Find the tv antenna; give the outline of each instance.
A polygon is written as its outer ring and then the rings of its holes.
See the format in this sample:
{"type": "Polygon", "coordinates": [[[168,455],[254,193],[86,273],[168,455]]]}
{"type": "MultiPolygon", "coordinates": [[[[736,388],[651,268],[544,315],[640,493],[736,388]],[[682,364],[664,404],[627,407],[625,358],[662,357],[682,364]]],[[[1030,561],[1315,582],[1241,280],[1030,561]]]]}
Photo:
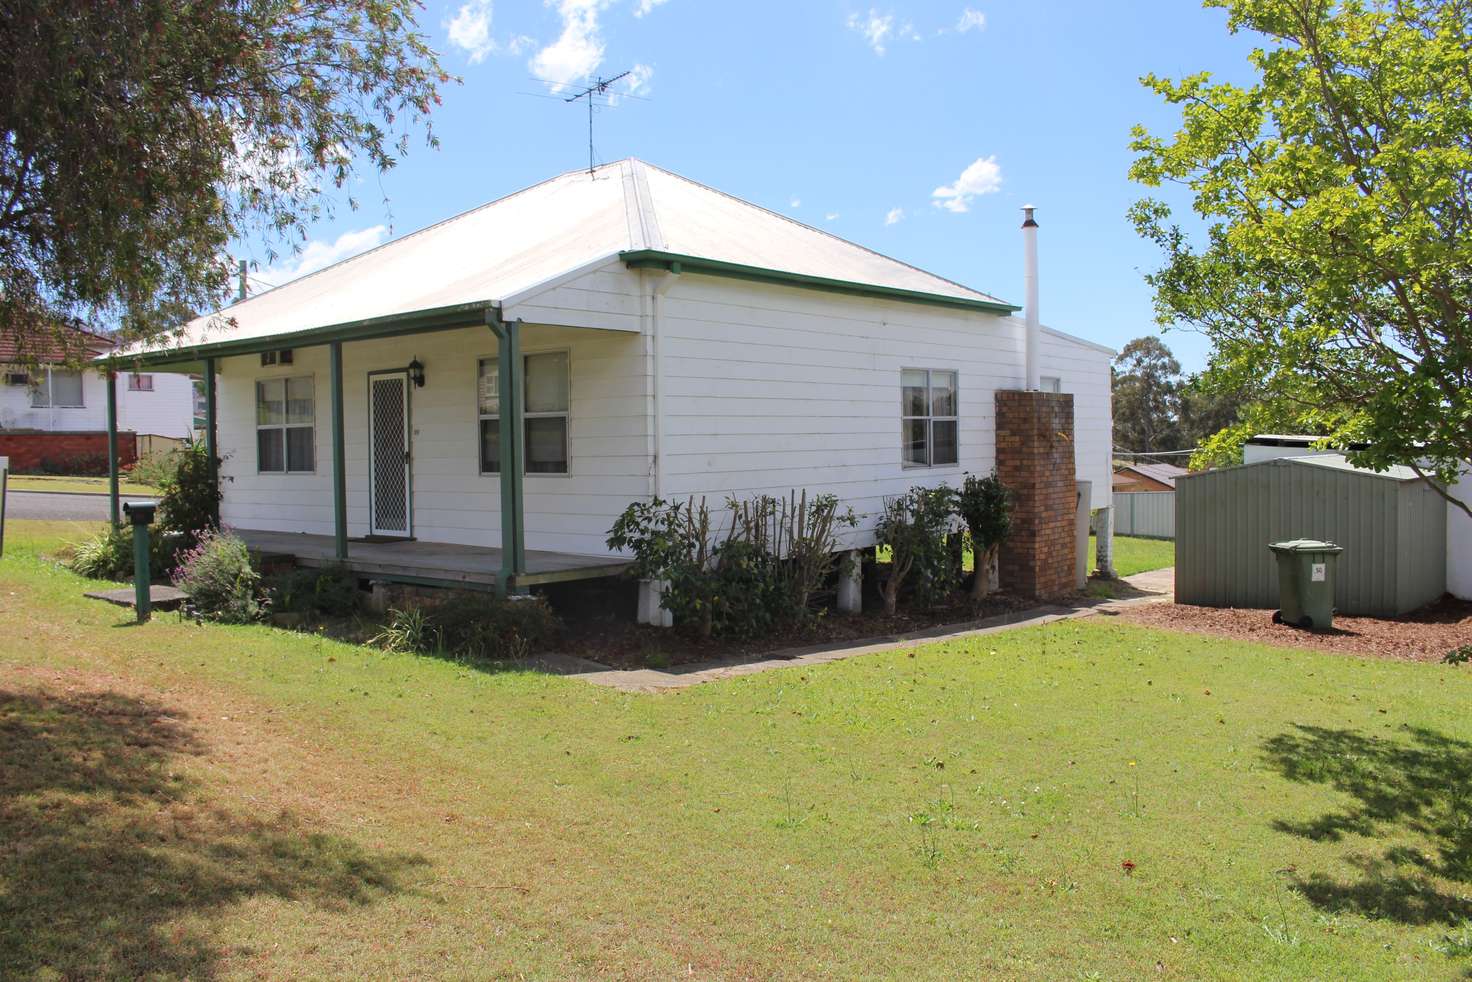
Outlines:
{"type": "Polygon", "coordinates": [[[588,106],[588,131],[589,175],[593,176],[595,165],[594,140],[594,113],[597,95],[607,95],[610,86],[631,74],[629,70],[607,79],[598,76],[593,84],[581,91],[565,99],[568,104],[586,98],[588,106]]]}

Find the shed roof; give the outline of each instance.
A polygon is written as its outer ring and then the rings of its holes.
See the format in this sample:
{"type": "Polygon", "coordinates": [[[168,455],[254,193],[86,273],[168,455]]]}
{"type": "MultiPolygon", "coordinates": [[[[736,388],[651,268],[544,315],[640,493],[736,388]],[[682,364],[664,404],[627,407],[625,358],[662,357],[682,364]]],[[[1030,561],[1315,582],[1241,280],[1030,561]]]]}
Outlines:
{"type": "Polygon", "coordinates": [[[1174,489],[1176,478],[1190,474],[1189,469],[1166,463],[1137,463],[1124,466],[1119,472],[1131,471],[1161,483],[1174,489]]]}
{"type": "Polygon", "coordinates": [[[1254,468],[1292,466],[1307,466],[1349,472],[1371,478],[1379,478],[1404,482],[1423,480],[1412,468],[1400,465],[1393,465],[1383,472],[1353,465],[1343,453],[1327,453],[1310,456],[1293,456],[1277,457],[1234,466],[1187,474],[1181,477],[1195,479],[1227,472],[1254,468]]]}
{"type": "Polygon", "coordinates": [[[576,270],[620,257],[640,263],[699,259],[732,275],[767,273],[820,286],[1005,312],[1018,309],[989,295],[935,275],[631,157],[587,171],[569,172],[469,211],[188,323],[173,341],[136,346],[120,354],[134,355],[222,342],[245,342],[435,312],[463,310],[515,301],[576,270]]]}

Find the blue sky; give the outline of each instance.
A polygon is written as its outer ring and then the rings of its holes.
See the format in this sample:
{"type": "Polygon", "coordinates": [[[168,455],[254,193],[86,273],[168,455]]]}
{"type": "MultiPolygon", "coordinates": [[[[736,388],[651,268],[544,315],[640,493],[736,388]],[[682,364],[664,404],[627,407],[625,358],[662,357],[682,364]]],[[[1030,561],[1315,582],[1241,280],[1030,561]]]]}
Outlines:
{"type": "MultiPolygon", "coordinates": [[[[634,69],[635,95],[597,113],[596,150],[600,161],[635,156],[1014,302],[1021,301],[1020,205],[1040,206],[1043,318],[1053,326],[1115,346],[1154,330],[1150,294],[1141,276],[1158,258],[1125,221],[1126,208],[1143,192],[1127,179],[1129,128],[1138,121],[1159,132],[1171,130],[1176,117],[1137,82],[1146,71],[1174,77],[1203,69],[1241,80],[1249,41],[1226,34],[1224,14],[1187,0],[1035,0],[919,0],[871,5],[829,0],[549,0],[429,2],[420,23],[462,85],[448,87],[434,121],[441,148],[415,147],[396,169],[353,188],[362,205],[316,226],[301,255],[283,255],[258,275],[272,284],[587,162],[586,112],[550,97],[555,84],[634,69]]],[[[1203,366],[1207,347],[1192,333],[1171,332],[1166,339],[1188,371],[1203,366]]]]}

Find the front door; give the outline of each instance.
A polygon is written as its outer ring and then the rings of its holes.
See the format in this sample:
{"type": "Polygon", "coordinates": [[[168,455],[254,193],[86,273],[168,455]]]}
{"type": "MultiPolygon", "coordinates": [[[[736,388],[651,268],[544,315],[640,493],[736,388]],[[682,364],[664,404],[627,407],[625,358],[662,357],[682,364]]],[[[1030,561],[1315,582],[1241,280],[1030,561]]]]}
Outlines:
{"type": "Polygon", "coordinates": [[[370,498],[370,531],[375,535],[407,537],[411,535],[410,479],[411,456],[408,396],[409,382],[407,373],[399,371],[369,374],[370,498]]]}

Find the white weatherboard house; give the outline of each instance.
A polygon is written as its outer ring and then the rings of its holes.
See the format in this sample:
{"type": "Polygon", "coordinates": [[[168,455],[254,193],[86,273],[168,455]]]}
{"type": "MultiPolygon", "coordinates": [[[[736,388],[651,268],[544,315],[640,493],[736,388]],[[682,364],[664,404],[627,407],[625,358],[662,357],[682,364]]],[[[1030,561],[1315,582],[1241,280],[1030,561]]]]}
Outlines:
{"type": "MultiPolygon", "coordinates": [[[[179,342],[125,352],[124,359],[202,373],[217,386],[211,398],[224,477],[222,519],[254,545],[316,563],[343,557],[365,577],[518,588],[556,579],[604,574],[622,561],[604,546],[609,527],[631,501],[705,496],[718,509],[728,496],[833,492],[863,516],[846,547],[872,545],[874,519],[885,496],[993,469],[995,392],[1026,385],[1026,327],[1011,305],[632,158],[551,179],[192,322],[179,342]]],[[[1110,481],[1110,349],[1045,328],[1038,333],[1038,386],[1073,394],[1076,406],[1075,466],[1102,502],[1110,481]]]]}

